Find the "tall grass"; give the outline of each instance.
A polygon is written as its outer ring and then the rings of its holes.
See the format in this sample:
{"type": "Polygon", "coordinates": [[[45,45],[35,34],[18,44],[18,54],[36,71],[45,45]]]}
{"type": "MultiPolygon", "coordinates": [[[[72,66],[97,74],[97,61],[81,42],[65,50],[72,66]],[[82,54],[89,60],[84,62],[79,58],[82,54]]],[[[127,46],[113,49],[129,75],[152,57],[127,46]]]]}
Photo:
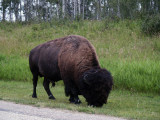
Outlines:
{"type": "Polygon", "coordinates": [[[105,59],[101,59],[101,66],[108,69],[113,74],[114,82],[114,86],[115,88],[126,89],[133,91],[146,92],[153,92],[160,93],[160,62],[156,61],[108,61],[107,63],[105,59]]]}
{"type": "MultiPolygon", "coordinates": [[[[125,61],[108,61],[105,59],[100,58],[100,63],[102,67],[107,69],[112,73],[114,80],[114,88],[132,90],[130,91],[149,92],[159,93],[160,89],[160,79],[159,81],[160,75],[160,62],[148,61],[129,61],[131,62],[125,61]]],[[[16,56],[12,56],[8,57],[4,55],[0,55],[0,79],[12,80],[17,81],[27,81],[32,82],[32,75],[29,69],[28,59],[21,57],[16,56]]]]}
{"type": "Polygon", "coordinates": [[[150,37],[145,35],[141,33],[140,27],[141,21],[131,21],[127,20],[125,21],[114,22],[102,21],[82,21],[78,22],[74,21],[59,21],[53,21],[49,23],[34,24],[28,25],[16,24],[7,24],[0,23],[0,79],[8,80],[31,81],[32,77],[29,68],[28,59],[29,51],[38,44],[43,43],[49,40],[73,34],[81,35],[85,37],[95,46],[97,54],[99,58],[101,66],[109,70],[112,74],[114,78],[114,83],[115,88],[122,89],[128,89],[133,91],[152,92],[156,93],[160,93],[160,36],[154,36],[150,37]]]}
{"type": "Polygon", "coordinates": [[[0,54],[0,79],[12,80],[17,81],[30,81],[32,78],[31,74],[29,70],[29,68],[28,59],[22,57],[16,56],[8,56],[2,55],[0,54]]]}

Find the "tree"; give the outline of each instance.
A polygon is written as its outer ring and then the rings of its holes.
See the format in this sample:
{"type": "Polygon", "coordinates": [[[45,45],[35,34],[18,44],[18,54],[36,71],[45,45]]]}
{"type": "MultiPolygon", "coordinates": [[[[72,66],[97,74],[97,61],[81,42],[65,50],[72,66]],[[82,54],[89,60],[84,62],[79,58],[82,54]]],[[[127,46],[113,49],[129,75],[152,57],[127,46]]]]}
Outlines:
{"type": "Polygon", "coordinates": [[[84,19],[84,14],[85,10],[84,12],[85,6],[85,0],[83,0],[83,10],[82,15],[83,13],[82,17],[83,15],[83,21],[84,19]]]}
{"type": "Polygon", "coordinates": [[[2,21],[5,21],[6,19],[6,8],[9,6],[10,0],[2,0],[2,4],[1,2],[2,6],[2,21]]]}
{"type": "Polygon", "coordinates": [[[76,18],[77,14],[77,0],[74,0],[74,20],[76,18]]]}
{"type": "Polygon", "coordinates": [[[65,15],[65,6],[66,6],[65,2],[66,4],[65,0],[62,0],[62,14],[64,15],[62,15],[64,19],[65,15]]]}
{"type": "Polygon", "coordinates": [[[96,0],[93,2],[92,0],[93,5],[97,7],[95,7],[95,14],[96,12],[95,16],[96,14],[96,19],[99,20],[101,16],[101,0],[96,0]]]}
{"type": "Polygon", "coordinates": [[[80,17],[81,13],[81,0],[78,0],[78,14],[80,17]]]}
{"type": "Polygon", "coordinates": [[[120,19],[121,18],[120,9],[120,4],[119,0],[117,0],[117,15],[120,19]]]}
{"type": "Polygon", "coordinates": [[[19,8],[20,0],[12,0],[13,8],[15,16],[15,21],[19,20],[19,8]]]}

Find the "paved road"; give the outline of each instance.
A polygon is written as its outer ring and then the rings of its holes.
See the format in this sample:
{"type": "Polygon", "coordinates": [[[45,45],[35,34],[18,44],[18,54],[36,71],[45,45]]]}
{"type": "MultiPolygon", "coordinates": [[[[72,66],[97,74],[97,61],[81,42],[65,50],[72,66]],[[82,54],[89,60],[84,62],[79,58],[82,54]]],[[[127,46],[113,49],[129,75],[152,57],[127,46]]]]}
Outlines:
{"type": "Polygon", "coordinates": [[[123,120],[125,119],[113,117],[101,115],[88,114],[84,113],[74,112],[67,110],[54,109],[46,108],[40,108],[27,105],[16,104],[11,102],[1,101],[0,102],[0,120],[123,120]]]}

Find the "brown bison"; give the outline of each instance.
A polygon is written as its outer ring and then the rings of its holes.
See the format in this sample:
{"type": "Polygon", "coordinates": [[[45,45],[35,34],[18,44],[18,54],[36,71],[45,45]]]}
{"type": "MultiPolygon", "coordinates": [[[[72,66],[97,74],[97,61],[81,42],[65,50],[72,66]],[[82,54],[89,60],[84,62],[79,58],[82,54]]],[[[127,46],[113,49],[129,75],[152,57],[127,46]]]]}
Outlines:
{"type": "Polygon", "coordinates": [[[43,77],[44,77],[44,80],[43,85],[49,97],[49,99],[55,99],[55,98],[52,94],[49,87],[49,85],[50,81],[54,87],[56,81],[62,80],[64,81],[65,89],[66,96],[70,96],[70,97],[69,101],[76,104],[82,103],[81,102],[78,97],[78,95],[83,95],[86,99],[89,105],[100,107],[105,103],[107,102],[107,99],[110,92],[112,88],[113,82],[111,74],[106,69],[102,69],[99,64],[97,57],[97,56],[93,47],[89,42],[88,40],[83,37],[75,35],[71,35],[66,37],[53,40],[50,41],[40,45],[31,50],[29,58],[29,61],[30,69],[33,75],[33,93],[32,97],[37,99],[36,89],[38,78],[38,76],[43,77]]]}

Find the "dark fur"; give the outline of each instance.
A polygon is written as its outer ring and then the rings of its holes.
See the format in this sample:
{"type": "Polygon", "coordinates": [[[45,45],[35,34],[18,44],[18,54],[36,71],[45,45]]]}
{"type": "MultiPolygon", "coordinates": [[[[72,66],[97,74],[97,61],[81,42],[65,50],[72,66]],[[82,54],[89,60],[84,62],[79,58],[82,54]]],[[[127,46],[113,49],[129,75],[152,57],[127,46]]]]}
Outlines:
{"type": "Polygon", "coordinates": [[[53,40],[40,45],[31,50],[29,58],[29,62],[31,71],[33,75],[33,93],[32,97],[37,97],[36,90],[38,76],[44,77],[44,82],[43,84],[46,91],[50,99],[55,99],[51,92],[50,93],[49,84],[51,81],[54,86],[56,81],[63,79],[65,87],[65,90],[66,96],[70,96],[70,97],[69,101],[77,104],[81,102],[80,101],[78,97],[78,95],[83,95],[86,99],[89,105],[97,106],[101,106],[108,101],[107,100],[107,99],[110,92],[112,88],[113,82],[111,74],[105,69],[101,69],[98,61],[97,56],[93,47],[89,42],[88,40],[83,37],[74,35],[65,37],[53,40]]]}

